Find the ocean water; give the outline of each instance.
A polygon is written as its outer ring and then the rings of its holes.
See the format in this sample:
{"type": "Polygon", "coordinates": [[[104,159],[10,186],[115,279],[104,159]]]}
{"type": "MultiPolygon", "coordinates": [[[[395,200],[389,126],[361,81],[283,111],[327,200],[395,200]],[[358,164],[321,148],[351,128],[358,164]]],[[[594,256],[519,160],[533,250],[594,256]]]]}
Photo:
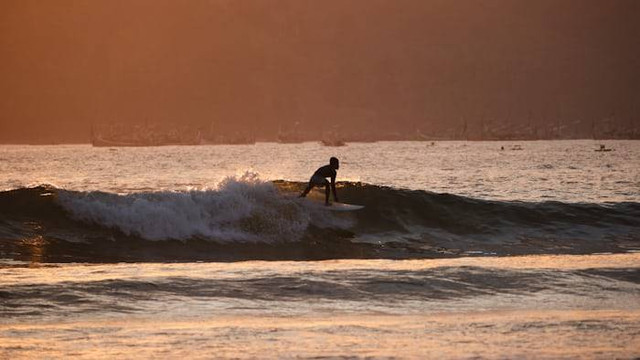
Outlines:
{"type": "Polygon", "coordinates": [[[597,152],[600,142],[583,141],[486,142],[379,142],[332,148],[313,143],[131,148],[95,148],[85,145],[33,146],[0,146],[0,358],[303,358],[637,358],[640,352],[640,141],[606,141],[609,152],[597,152]],[[364,205],[365,209],[350,213],[330,212],[322,204],[324,191],[314,190],[307,199],[296,198],[313,171],[332,156],[340,158],[338,194],[342,202],[364,205]]]}

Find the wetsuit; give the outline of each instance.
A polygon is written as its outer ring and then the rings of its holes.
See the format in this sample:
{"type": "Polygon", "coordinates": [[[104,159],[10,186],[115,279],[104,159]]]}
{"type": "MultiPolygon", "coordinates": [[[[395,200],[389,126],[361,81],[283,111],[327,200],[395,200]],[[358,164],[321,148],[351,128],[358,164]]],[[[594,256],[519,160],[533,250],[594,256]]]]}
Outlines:
{"type": "Polygon", "coordinates": [[[306,196],[309,191],[315,186],[325,186],[325,192],[326,196],[325,200],[325,204],[329,205],[329,197],[330,193],[329,188],[330,185],[334,196],[334,200],[338,202],[335,186],[335,181],[337,173],[335,169],[330,165],[326,165],[317,169],[312,176],[307,187],[300,196],[302,197],[306,196]],[[330,182],[326,179],[330,177],[331,178],[330,182]]]}

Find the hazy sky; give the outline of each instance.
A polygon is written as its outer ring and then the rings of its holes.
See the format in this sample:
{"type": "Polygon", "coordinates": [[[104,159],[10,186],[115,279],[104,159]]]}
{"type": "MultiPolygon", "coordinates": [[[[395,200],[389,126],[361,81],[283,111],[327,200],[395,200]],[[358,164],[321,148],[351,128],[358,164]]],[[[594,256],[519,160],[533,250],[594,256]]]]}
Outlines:
{"type": "Polygon", "coordinates": [[[47,141],[87,141],[92,123],[129,122],[175,124],[214,125],[221,133],[254,127],[267,134],[300,121],[306,128],[339,127],[351,132],[370,128],[388,132],[396,127],[436,128],[460,121],[555,121],[559,119],[591,121],[607,117],[627,123],[640,121],[640,0],[329,0],[317,1],[295,0],[1,0],[0,5],[0,142],[47,141]]]}

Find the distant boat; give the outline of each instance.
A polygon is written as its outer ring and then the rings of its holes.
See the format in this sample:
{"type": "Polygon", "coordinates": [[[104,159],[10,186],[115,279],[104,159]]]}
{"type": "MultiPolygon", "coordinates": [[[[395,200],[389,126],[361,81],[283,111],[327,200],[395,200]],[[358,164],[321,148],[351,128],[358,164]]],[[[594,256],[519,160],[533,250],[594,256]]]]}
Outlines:
{"type": "Polygon", "coordinates": [[[94,136],[91,140],[92,146],[97,147],[133,147],[152,146],[144,143],[115,141],[104,139],[99,136],[94,136]]]}
{"type": "Polygon", "coordinates": [[[337,147],[344,146],[347,144],[343,141],[338,139],[323,139],[320,141],[322,145],[326,146],[337,147]]]}
{"type": "Polygon", "coordinates": [[[614,149],[608,148],[606,148],[604,144],[601,144],[599,149],[595,149],[594,151],[599,152],[609,152],[613,150],[614,149]]]}
{"type": "Polygon", "coordinates": [[[91,142],[93,147],[144,147],[159,146],[192,145],[199,145],[202,143],[198,140],[176,141],[156,141],[142,140],[133,142],[129,141],[124,141],[105,139],[98,136],[93,137],[91,142]]]}
{"type": "Polygon", "coordinates": [[[200,145],[202,141],[199,131],[195,135],[171,136],[167,136],[163,134],[155,134],[147,133],[140,137],[132,137],[123,135],[117,136],[113,136],[108,138],[96,133],[92,130],[91,141],[92,146],[97,147],[140,147],[159,146],[182,145],[200,145]]]}
{"type": "Polygon", "coordinates": [[[235,145],[252,145],[256,143],[255,137],[248,135],[238,135],[240,136],[231,137],[227,138],[224,144],[235,145]]]}

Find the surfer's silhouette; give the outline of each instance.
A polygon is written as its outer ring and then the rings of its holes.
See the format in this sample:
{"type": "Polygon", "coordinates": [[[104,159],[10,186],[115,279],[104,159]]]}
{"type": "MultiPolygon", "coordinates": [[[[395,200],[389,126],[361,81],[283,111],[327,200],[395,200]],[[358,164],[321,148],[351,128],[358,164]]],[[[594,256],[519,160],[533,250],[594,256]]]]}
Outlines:
{"type": "Polygon", "coordinates": [[[339,168],[339,160],[335,157],[330,157],[330,163],[317,169],[312,176],[307,187],[305,189],[299,197],[305,197],[314,186],[325,186],[325,205],[329,206],[330,186],[333,193],[334,201],[339,202],[336,192],[335,181],[337,173],[336,172],[339,168]],[[326,179],[330,177],[331,178],[330,182],[326,179]]]}

